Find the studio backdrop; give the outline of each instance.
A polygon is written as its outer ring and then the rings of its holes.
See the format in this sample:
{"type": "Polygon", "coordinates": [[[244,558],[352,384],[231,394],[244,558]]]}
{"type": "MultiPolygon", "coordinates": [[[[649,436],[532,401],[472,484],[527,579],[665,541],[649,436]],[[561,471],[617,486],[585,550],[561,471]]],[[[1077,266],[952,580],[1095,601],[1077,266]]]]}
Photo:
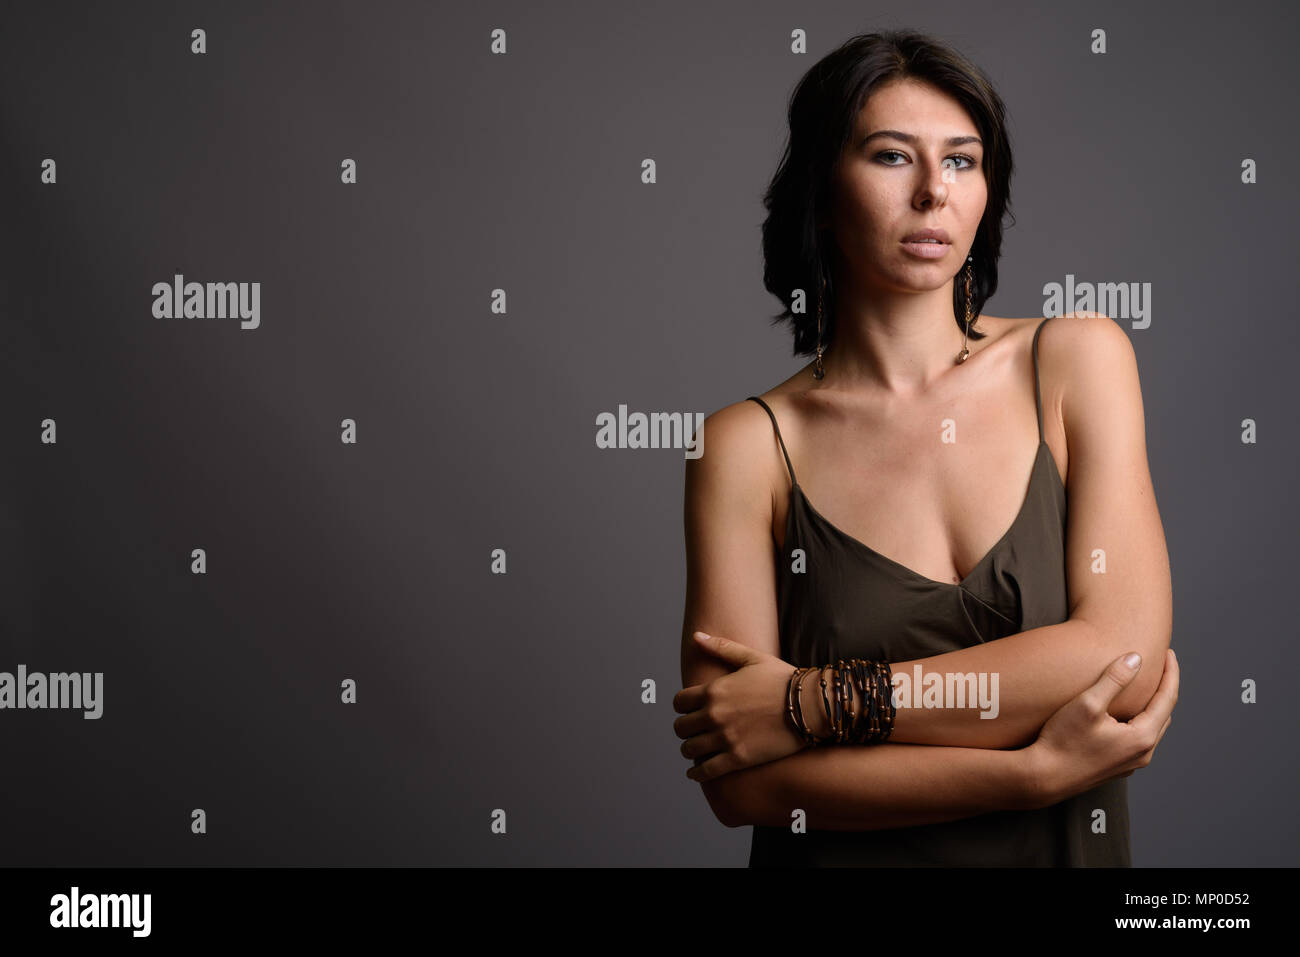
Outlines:
{"type": "Polygon", "coordinates": [[[855,34],[907,26],[949,41],[987,71],[1007,105],[1016,163],[994,315],[1024,317],[1096,309],[1126,331],[1139,361],[1151,471],[1170,552],[1181,687],[1176,719],[1151,765],[1129,778],[1135,866],[1296,865],[1294,732],[1297,424],[1296,177],[1291,69],[1299,37],[1294,6],[1279,1],[1231,4],[689,3],[9,3],[0,32],[0,356],[0,764],[3,865],[744,865],[751,835],[716,821],[673,735],[685,582],[682,504],[686,438],[708,413],[773,387],[801,366],[761,277],[761,195],[782,153],[788,95],[813,62],[855,34]],[[676,424],[643,443],[638,421],[676,424]]]}

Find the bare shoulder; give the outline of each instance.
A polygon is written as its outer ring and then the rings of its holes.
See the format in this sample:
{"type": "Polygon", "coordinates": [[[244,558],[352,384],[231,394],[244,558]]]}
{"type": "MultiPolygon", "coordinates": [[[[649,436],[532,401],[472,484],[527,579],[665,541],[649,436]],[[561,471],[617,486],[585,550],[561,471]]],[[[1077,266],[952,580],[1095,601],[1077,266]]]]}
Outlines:
{"type": "Polygon", "coordinates": [[[758,403],[744,399],[718,409],[706,417],[702,423],[703,453],[698,459],[687,459],[688,494],[692,485],[701,486],[705,498],[738,496],[761,505],[768,512],[776,486],[777,468],[784,469],[770,418],[758,403]]]}
{"type": "Polygon", "coordinates": [[[1116,321],[1101,313],[1067,313],[1048,320],[1037,319],[1035,324],[1042,324],[1038,345],[1039,362],[1045,376],[1049,367],[1067,390],[1085,384],[1081,377],[1094,380],[1099,372],[1105,375],[1108,368],[1118,371],[1122,368],[1136,365],[1135,354],[1129,337],[1116,321]]]}
{"type": "Polygon", "coordinates": [[[1038,344],[1038,358],[1041,378],[1054,394],[1062,428],[1072,446],[1084,431],[1098,426],[1092,420],[1098,416],[1114,416],[1114,403],[1132,408],[1140,417],[1141,395],[1135,351],[1126,331],[1114,320],[1104,314],[1090,312],[1065,314],[1047,321],[1038,319],[1043,325],[1038,344]]]}
{"type": "Polygon", "coordinates": [[[768,415],[760,405],[746,398],[732,403],[709,414],[703,421],[703,428],[708,433],[706,441],[726,459],[756,459],[756,453],[766,448],[767,440],[771,435],[771,424],[768,415]]]}

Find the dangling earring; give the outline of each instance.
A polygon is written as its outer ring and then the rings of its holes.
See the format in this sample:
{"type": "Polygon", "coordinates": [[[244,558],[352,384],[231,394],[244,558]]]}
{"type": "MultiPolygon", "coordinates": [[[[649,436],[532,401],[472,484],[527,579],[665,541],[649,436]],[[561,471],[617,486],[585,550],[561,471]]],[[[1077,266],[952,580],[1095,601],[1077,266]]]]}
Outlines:
{"type": "Polygon", "coordinates": [[[972,268],[970,264],[974,258],[968,256],[966,268],[965,287],[966,310],[965,331],[963,339],[963,348],[956,358],[956,364],[961,364],[969,357],[970,353],[966,346],[972,315],[971,283],[972,275],[972,268]]]}
{"type": "Polygon", "coordinates": [[[825,374],[822,359],[822,336],[821,329],[822,307],[822,297],[824,294],[825,284],[823,279],[821,286],[821,290],[818,301],[818,320],[817,343],[817,352],[813,370],[814,379],[818,380],[822,380],[825,374]]]}

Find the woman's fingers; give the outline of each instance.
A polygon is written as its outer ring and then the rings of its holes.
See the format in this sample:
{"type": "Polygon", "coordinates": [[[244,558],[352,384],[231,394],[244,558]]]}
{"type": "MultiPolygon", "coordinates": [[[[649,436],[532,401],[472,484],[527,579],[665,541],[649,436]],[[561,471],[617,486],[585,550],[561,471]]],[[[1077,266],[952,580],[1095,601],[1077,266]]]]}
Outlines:
{"type": "Polygon", "coordinates": [[[1176,655],[1168,648],[1165,658],[1165,668],[1158,688],[1144,711],[1133,717],[1128,724],[1145,734],[1155,733],[1159,729],[1155,741],[1162,735],[1166,719],[1170,718],[1178,696],[1179,680],[1180,675],[1176,655]]]}
{"type": "Polygon", "coordinates": [[[734,765],[729,753],[723,753],[715,756],[693,767],[687,771],[687,777],[698,782],[704,782],[723,775],[734,769],[734,765]]]}
{"type": "Polygon", "coordinates": [[[680,747],[682,756],[689,759],[709,756],[726,750],[728,746],[723,733],[717,731],[695,735],[687,738],[680,747]]]}
{"type": "Polygon", "coordinates": [[[697,631],[692,635],[698,647],[738,667],[756,663],[766,656],[741,642],[697,631]]]}
{"type": "Polygon", "coordinates": [[[682,689],[674,696],[673,703],[674,710],[679,713],[684,714],[696,711],[704,706],[705,692],[707,685],[701,684],[682,689]]]}
{"type": "MultiPolygon", "coordinates": [[[[1172,722],[1172,713],[1164,721],[1151,747],[1140,754],[1136,759],[1140,766],[1148,766],[1154,754],[1154,752],[1170,726],[1172,722]]],[[[1119,776],[1126,777],[1134,772],[1130,770],[1119,776]]]]}
{"type": "Polygon", "coordinates": [[[1111,702],[1133,679],[1143,665],[1139,657],[1135,667],[1130,666],[1129,661],[1131,653],[1126,653],[1113,661],[1103,673],[1096,683],[1082,693],[1081,697],[1085,698],[1094,715],[1104,715],[1108,713],[1111,702]]]}
{"type": "Polygon", "coordinates": [[[705,708],[683,715],[673,721],[673,729],[678,738],[687,739],[713,729],[717,725],[709,716],[705,708]]]}

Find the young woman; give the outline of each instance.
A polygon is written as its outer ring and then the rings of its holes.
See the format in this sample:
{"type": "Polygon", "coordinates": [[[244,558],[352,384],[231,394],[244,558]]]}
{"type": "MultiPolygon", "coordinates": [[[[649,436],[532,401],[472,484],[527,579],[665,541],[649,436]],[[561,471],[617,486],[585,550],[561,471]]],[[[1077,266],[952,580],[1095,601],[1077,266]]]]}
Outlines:
{"type": "Polygon", "coordinates": [[[815,361],[762,396],[730,405],[706,418],[707,454],[687,462],[685,515],[688,576],[676,734],[715,814],[728,826],[754,825],[750,865],[1130,866],[1126,775],[1147,764],[1170,722],[1178,687],[1168,555],[1147,465],[1140,387],[1133,348],[1117,324],[1105,316],[997,318],[979,314],[995,287],[1012,163],[1001,101],[981,71],[945,45],[909,31],[856,37],[811,68],[791,99],[789,146],[766,197],[765,286],[783,302],[797,353],[815,361]],[[866,713],[867,683],[836,707],[835,679],[853,687],[849,669],[798,672],[851,659],[890,664],[894,694],[875,697],[879,732],[856,744],[835,743],[833,732],[866,713]],[[979,704],[952,699],[964,675],[979,704]],[[920,676],[908,702],[903,685],[920,676]]]}

